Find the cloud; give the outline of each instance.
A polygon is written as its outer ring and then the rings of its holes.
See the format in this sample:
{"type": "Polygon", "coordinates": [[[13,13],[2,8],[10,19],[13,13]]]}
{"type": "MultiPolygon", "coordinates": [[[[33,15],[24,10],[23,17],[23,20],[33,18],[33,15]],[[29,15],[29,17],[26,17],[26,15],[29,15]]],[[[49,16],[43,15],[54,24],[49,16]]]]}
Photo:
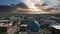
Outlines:
{"type": "Polygon", "coordinates": [[[23,3],[21,3],[14,5],[15,4],[7,5],[0,5],[0,12],[11,12],[17,9],[18,7],[24,9],[28,9],[27,5],[23,3]]]}
{"type": "MultiPolygon", "coordinates": [[[[53,10],[57,10],[60,9],[60,0],[40,0],[40,3],[36,3],[41,5],[40,6],[43,7],[41,8],[47,11],[53,10]]],[[[41,7],[39,7],[39,8],[40,8],[41,7]]]]}
{"type": "Polygon", "coordinates": [[[60,0],[41,0],[41,2],[39,3],[44,3],[50,6],[52,6],[56,8],[59,8],[60,6],[60,0]]]}
{"type": "Polygon", "coordinates": [[[24,3],[18,3],[20,4],[16,4],[16,6],[21,8],[24,9],[28,9],[28,6],[24,3]]]}
{"type": "MultiPolygon", "coordinates": [[[[9,6],[7,5],[0,5],[0,12],[10,12],[15,11],[18,7],[24,9],[29,9],[30,7],[31,10],[35,10],[36,12],[37,13],[36,9],[37,10],[40,10],[35,6],[33,5],[36,4],[36,3],[41,5],[41,7],[43,7],[44,10],[47,11],[45,10],[49,11],[53,9],[53,10],[58,9],[60,5],[60,0],[59,2],[56,0],[55,1],[51,0],[40,0],[39,2],[37,1],[34,2],[34,0],[33,1],[31,0],[24,0],[24,2],[16,4],[16,5],[13,4],[9,6]],[[56,3],[56,1],[57,1],[57,2],[56,3]],[[44,6],[42,6],[42,5],[43,5],[44,6]]],[[[27,11],[25,10],[19,10],[19,12],[25,13],[27,11]]],[[[28,10],[27,12],[29,12],[28,10]]],[[[40,7],[39,6],[39,8],[40,8],[40,7]]]]}

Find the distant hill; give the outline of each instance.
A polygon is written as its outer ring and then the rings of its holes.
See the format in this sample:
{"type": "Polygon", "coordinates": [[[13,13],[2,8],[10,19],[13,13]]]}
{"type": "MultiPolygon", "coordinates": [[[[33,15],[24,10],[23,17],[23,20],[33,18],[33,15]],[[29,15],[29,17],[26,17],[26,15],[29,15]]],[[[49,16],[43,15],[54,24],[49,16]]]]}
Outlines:
{"type": "Polygon", "coordinates": [[[17,7],[5,5],[0,5],[0,12],[4,12],[11,11],[15,10],[17,7]]]}
{"type": "Polygon", "coordinates": [[[27,5],[23,3],[20,3],[15,5],[13,4],[9,5],[11,6],[7,5],[0,5],[0,12],[7,12],[16,10],[16,8],[19,8],[17,7],[24,9],[28,9],[27,5]]]}

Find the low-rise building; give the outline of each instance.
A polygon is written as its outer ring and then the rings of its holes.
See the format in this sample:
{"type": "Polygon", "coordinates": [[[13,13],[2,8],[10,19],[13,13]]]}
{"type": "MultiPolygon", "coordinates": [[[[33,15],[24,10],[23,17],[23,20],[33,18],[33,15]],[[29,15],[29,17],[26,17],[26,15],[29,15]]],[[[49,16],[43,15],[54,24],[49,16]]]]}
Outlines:
{"type": "Polygon", "coordinates": [[[14,24],[12,22],[8,22],[11,20],[0,20],[0,30],[2,33],[7,32],[7,34],[10,28],[11,30],[11,26],[14,24]]]}

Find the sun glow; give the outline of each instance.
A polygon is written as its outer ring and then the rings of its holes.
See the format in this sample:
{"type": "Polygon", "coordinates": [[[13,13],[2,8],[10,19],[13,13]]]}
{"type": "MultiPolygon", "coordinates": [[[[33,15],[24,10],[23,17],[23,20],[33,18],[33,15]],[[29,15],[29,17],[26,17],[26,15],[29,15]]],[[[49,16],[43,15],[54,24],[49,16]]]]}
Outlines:
{"type": "MultiPolygon", "coordinates": [[[[53,12],[54,11],[47,11],[43,9],[45,7],[39,6],[41,5],[35,6],[36,3],[35,3],[37,0],[34,2],[31,0],[24,0],[24,3],[30,8],[28,9],[24,9],[17,7],[19,8],[15,10],[22,10],[24,13],[31,14],[49,14],[53,12]]],[[[41,4],[39,2],[36,4],[41,4]]],[[[46,6],[45,8],[47,8],[46,6]]],[[[21,11],[19,11],[19,12],[20,12],[21,11]]]]}
{"type": "Polygon", "coordinates": [[[29,0],[25,0],[26,5],[28,6],[31,11],[39,11],[34,5],[34,3],[29,0]]]}

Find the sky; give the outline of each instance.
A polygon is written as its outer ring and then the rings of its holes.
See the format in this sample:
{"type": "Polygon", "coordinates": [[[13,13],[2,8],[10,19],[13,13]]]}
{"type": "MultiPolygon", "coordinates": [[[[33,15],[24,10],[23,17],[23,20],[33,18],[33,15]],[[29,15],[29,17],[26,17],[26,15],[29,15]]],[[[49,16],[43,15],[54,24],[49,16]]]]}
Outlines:
{"type": "Polygon", "coordinates": [[[60,7],[60,0],[42,0],[39,2],[44,3],[45,3],[51,6],[53,6],[60,7]]]}
{"type": "Polygon", "coordinates": [[[32,9],[30,10],[33,10],[38,11],[37,6],[36,8],[34,4],[36,3],[40,4],[43,3],[41,4],[45,3],[49,6],[45,6],[42,8],[46,7],[45,8],[49,7],[48,8],[52,7],[56,8],[56,7],[60,9],[60,0],[0,0],[0,5],[7,5],[14,4],[18,4],[20,2],[24,3],[24,1],[26,5],[30,8],[32,9]]]}
{"type": "Polygon", "coordinates": [[[20,2],[23,2],[23,0],[0,0],[0,5],[7,5],[12,4],[16,4],[20,2]]]}
{"type": "Polygon", "coordinates": [[[7,5],[14,4],[18,4],[20,2],[25,2],[29,4],[27,5],[29,5],[33,3],[41,3],[39,4],[44,3],[45,3],[49,5],[50,6],[56,7],[55,6],[59,8],[60,8],[60,0],[0,0],[0,5],[7,5]]]}
{"type": "Polygon", "coordinates": [[[16,3],[27,1],[31,1],[31,3],[35,2],[36,4],[36,2],[49,4],[50,5],[60,5],[60,0],[0,0],[0,5],[5,5],[14,4],[18,4],[16,3]]]}

